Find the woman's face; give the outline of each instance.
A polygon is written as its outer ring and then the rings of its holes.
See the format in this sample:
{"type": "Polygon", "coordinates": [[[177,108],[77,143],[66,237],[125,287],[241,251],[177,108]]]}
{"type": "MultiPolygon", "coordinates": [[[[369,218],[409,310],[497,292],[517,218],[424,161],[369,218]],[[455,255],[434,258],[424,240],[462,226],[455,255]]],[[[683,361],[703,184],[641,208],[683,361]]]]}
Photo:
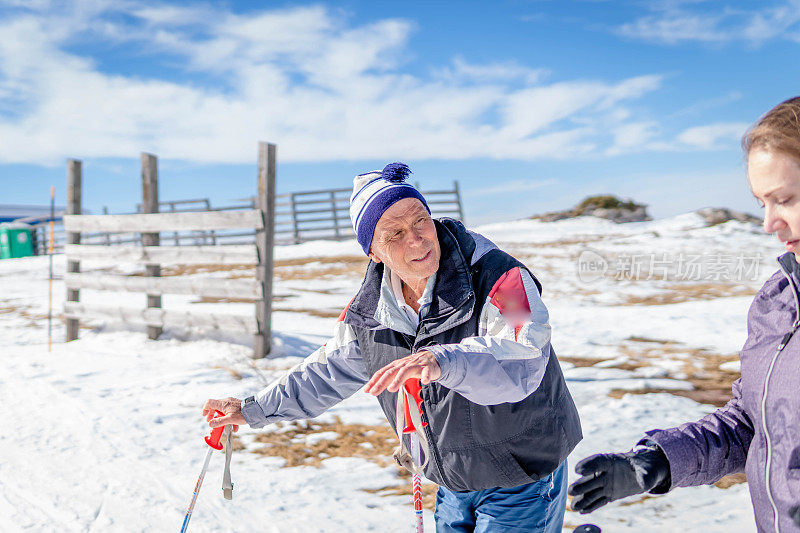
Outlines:
{"type": "Polygon", "coordinates": [[[785,244],[786,250],[795,254],[795,258],[800,262],[800,163],[794,158],[781,152],[755,148],[748,156],[747,172],[751,191],[764,210],[764,228],[767,233],[775,233],[779,240],[785,244]]]}

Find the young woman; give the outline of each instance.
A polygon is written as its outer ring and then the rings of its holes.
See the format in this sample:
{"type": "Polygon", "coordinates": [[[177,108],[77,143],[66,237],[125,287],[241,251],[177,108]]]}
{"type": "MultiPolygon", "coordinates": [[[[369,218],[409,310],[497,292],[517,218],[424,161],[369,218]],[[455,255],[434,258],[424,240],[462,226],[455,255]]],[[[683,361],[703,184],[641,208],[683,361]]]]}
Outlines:
{"type": "Polygon", "coordinates": [[[800,96],[779,104],[760,119],[744,136],[743,145],[747,161],[747,176],[752,193],[764,210],[764,229],[785,244],[786,253],[777,258],[779,269],[759,291],[750,307],[748,318],[748,338],[741,352],[741,378],[733,384],[733,396],[727,405],[699,420],[666,430],[651,430],[630,452],[593,455],[576,464],[576,472],[583,476],[568,489],[573,496],[572,509],[586,514],[614,500],[643,492],[663,493],[677,487],[710,484],[731,473],[746,472],[759,532],[796,532],[800,526],[800,334],[796,334],[800,321],[800,155],[800,96]]]}

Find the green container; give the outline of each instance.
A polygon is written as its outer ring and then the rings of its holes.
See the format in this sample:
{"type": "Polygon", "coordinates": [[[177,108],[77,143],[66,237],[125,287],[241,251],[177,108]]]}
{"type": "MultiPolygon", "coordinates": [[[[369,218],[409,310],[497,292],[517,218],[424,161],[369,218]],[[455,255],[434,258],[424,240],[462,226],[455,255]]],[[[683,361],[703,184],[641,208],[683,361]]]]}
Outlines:
{"type": "Polygon", "coordinates": [[[0,224],[0,259],[16,258],[32,256],[34,252],[32,242],[31,228],[28,224],[10,222],[0,224]]]}

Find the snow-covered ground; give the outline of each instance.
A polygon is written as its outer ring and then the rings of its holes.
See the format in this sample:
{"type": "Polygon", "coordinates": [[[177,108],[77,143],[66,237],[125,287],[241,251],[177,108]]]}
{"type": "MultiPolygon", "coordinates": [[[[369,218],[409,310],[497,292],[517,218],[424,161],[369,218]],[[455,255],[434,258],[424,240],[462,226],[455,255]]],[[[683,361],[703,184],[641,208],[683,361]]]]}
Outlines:
{"type": "MultiPolygon", "coordinates": [[[[336,317],[358,288],[363,270],[360,248],[354,243],[317,242],[277,248],[273,358],[253,362],[248,336],[199,331],[166,331],[161,340],[149,341],[142,330],[91,321],[78,341],[64,344],[64,327],[58,315],[54,320],[52,352],[47,347],[48,258],[44,257],[0,261],[0,403],[4,422],[0,448],[0,531],[178,531],[207,449],[202,437],[208,432],[199,411],[206,397],[249,396],[326,340],[336,317]]],[[[647,428],[672,426],[704,415],[714,408],[671,393],[625,394],[644,389],[671,391],[692,390],[709,370],[709,360],[729,373],[736,370],[735,354],[745,340],[745,317],[752,294],[777,267],[773,259],[781,252],[777,242],[752,225],[733,222],[707,228],[697,215],[688,214],[663,220],[619,225],[589,217],[550,223],[527,220],[473,228],[525,262],[542,281],[553,328],[553,342],[581,415],[585,437],[569,459],[571,466],[590,453],[629,449],[647,428]]],[[[223,456],[215,453],[191,522],[190,531],[331,531],[411,531],[412,515],[409,497],[367,492],[401,483],[396,468],[363,458],[343,456],[322,457],[321,465],[284,468],[284,459],[255,453],[259,432],[245,427],[239,433],[244,450],[233,453],[234,500],[226,502],[220,492],[223,456]]],[[[711,486],[678,490],[668,495],[619,501],[587,517],[567,512],[568,529],[591,520],[609,531],[751,531],[755,530],[746,484],[740,483],[725,489],[711,486]]],[[[360,391],[318,421],[383,426],[385,422],[373,398],[360,391]]],[[[199,303],[195,297],[164,296],[164,307],[250,315],[254,306],[246,303],[199,303]]],[[[143,307],[144,295],[83,290],[81,301],[143,307]]],[[[54,282],[54,309],[62,309],[65,293],[62,281],[54,282]]],[[[325,431],[304,437],[308,446],[337,436],[325,431]]],[[[63,256],[54,257],[57,278],[66,270],[63,256]]],[[[118,272],[136,272],[136,265],[115,265],[118,272]]],[[[432,513],[426,511],[426,530],[433,531],[432,513]]],[[[231,271],[191,274],[224,277],[231,271]]],[[[86,262],[84,270],[100,267],[86,262]]]]}

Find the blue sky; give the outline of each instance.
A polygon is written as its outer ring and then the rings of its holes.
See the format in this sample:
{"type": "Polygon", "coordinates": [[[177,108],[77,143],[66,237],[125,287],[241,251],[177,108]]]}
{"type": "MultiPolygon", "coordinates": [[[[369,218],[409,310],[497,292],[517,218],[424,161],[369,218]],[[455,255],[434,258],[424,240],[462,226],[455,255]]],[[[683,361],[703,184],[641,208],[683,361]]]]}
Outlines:
{"type": "Polygon", "coordinates": [[[92,210],[130,211],[140,197],[139,152],[158,154],[162,200],[209,197],[215,205],[254,194],[257,140],[278,143],[278,193],[351,185],[353,175],[399,160],[409,164],[422,188],[439,188],[460,180],[468,223],[510,219],[571,206],[588,194],[614,193],[647,203],[655,216],[667,216],[710,205],[759,212],[747,189],[739,141],[747,126],[775,104],[798,93],[800,37],[800,0],[755,2],[702,0],[626,1],[578,0],[498,0],[490,2],[159,2],[132,0],[0,0],[0,203],[46,204],[53,184],[63,204],[66,157],[84,160],[84,207],[92,210]]]}

